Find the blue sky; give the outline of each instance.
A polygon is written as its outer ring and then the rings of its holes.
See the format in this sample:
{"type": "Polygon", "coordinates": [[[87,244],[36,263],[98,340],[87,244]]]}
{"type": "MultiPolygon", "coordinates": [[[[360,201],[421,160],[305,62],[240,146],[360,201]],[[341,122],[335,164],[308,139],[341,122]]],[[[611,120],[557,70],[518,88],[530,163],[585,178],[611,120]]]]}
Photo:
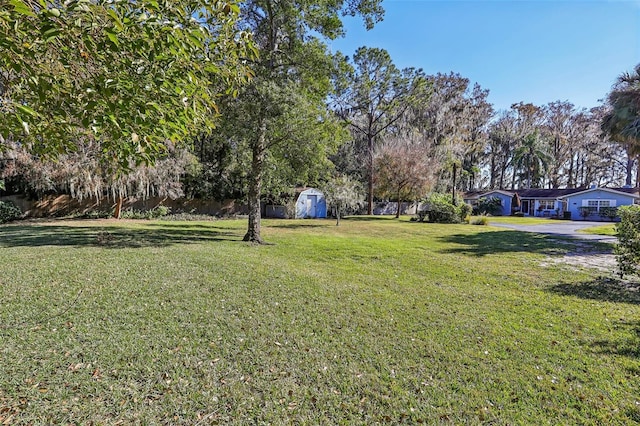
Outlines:
{"type": "Polygon", "coordinates": [[[498,109],[507,109],[513,103],[521,101],[542,105],[555,100],[567,100],[579,107],[589,108],[598,105],[598,100],[605,97],[618,75],[640,63],[640,0],[605,1],[601,0],[580,1],[576,0],[555,1],[547,0],[530,1],[500,0],[455,1],[415,0],[384,0],[385,19],[372,30],[367,32],[359,19],[345,19],[347,37],[330,42],[331,49],[351,56],[359,46],[380,47],[388,50],[396,66],[422,68],[427,74],[456,72],[490,90],[489,100],[498,109]]]}

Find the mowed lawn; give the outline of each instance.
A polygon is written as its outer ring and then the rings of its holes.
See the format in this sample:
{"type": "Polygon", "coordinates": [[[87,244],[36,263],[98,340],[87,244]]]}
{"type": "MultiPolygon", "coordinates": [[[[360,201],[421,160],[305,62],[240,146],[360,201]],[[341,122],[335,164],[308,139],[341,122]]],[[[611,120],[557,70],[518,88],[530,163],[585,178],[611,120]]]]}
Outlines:
{"type": "Polygon", "coordinates": [[[241,242],[245,221],[187,222],[65,221],[0,226],[0,424],[186,424],[268,424],[323,425],[346,424],[628,424],[640,421],[640,295],[631,287],[597,271],[546,262],[546,257],[563,255],[572,246],[545,236],[483,226],[422,224],[390,219],[352,218],[335,227],[333,221],[264,221],[263,236],[274,245],[257,246],[241,242]]]}

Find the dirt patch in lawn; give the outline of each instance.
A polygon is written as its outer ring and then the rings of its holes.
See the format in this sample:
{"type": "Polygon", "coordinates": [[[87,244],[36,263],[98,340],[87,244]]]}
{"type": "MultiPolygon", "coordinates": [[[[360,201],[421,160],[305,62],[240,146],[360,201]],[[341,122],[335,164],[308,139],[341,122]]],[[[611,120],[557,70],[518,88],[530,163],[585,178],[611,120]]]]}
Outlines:
{"type": "Polygon", "coordinates": [[[590,268],[613,273],[617,271],[617,265],[612,245],[609,247],[595,246],[591,243],[582,241],[577,241],[557,240],[557,244],[567,245],[569,249],[567,253],[561,256],[548,256],[541,262],[541,266],[546,266],[563,264],[575,267],[577,269],[590,268]]]}

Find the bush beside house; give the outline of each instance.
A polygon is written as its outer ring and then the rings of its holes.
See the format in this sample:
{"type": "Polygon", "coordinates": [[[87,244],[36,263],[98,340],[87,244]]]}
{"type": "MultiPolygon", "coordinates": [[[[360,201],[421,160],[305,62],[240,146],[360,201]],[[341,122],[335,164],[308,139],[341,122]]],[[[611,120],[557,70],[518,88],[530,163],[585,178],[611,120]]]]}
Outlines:
{"type": "Polygon", "coordinates": [[[433,193],[424,200],[424,208],[419,212],[415,218],[416,221],[438,223],[461,223],[469,216],[472,210],[471,206],[467,204],[460,198],[456,199],[456,204],[452,204],[452,197],[448,194],[433,193]]]}
{"type": "MultiPolygon", "coordinates": [[[[486,214],[494,216],[503,214],[503,203],[501,198],[494,196],[488,197],[482,197],[478,200],[478,204],[475,210],[477,210],[477,214],[486,214]]],[[[474,215],[476,212],[474,210],[474,215]]]]}
{"type": "Polygon", "coordinates": [[[639,275],[638,265],[640,264],[640,206],[638,205],[620,207],[618,211],[621,221],[616,225],[617,231],[618,243],[615,248],[616,258],[621,276],[628,275],[639,275]]]}

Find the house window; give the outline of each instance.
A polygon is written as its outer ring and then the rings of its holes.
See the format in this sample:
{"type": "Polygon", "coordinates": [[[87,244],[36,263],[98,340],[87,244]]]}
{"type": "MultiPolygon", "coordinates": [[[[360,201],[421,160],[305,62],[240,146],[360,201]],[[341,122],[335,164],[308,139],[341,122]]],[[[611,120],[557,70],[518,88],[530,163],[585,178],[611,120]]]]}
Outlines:
{"type": "Polygon", "coordinates": [[[555,208],[555,201],[553,200],[539,200],[539,210],[554,210],[555,208]]]}
{"type": "Polygon", "coordinates": [[[598,213],[601,208],[608,207],[616,207],[616,200],[604,199],[598,200],[583,200],[582,205],[584,207],[588,207],[591,213],[595,214],[598,213]]]}

